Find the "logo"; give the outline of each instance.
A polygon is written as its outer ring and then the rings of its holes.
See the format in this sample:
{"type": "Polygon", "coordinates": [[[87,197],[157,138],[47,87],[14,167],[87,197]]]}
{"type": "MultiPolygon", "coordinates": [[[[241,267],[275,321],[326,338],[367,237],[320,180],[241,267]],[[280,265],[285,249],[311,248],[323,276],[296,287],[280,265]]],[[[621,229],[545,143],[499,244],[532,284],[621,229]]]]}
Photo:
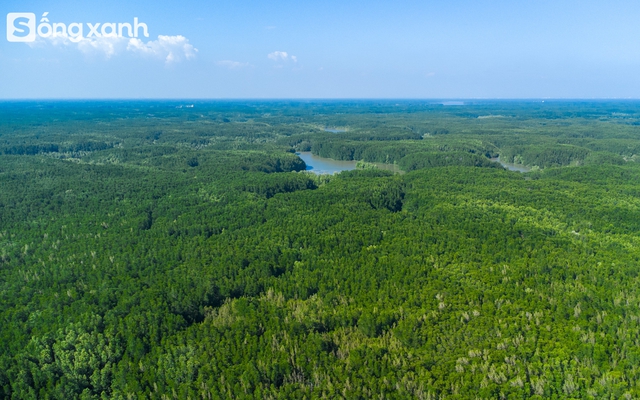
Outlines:
{"type": "Polygon", "coordinates": [[[74,42],[79,42],[86,38],[97,37],[122,37],[137,38],[140,33],[145,37],[149,37],[148,28],[146,24],[139,21],[137,17],[133,18],[133,23],[117,23],[113,22],[99,23],[80,23],[76,22],[68,24],[56,22],[51,24],[47,17],[50,12],[44,12],[36,28],[36,15],[33,13],[7,13],[7,40],[10,42],[35,42],[38,36],[43,38],[54,37],[65,37],[74,42]],[[86,37],[84,36],[85,30],[85,24],[88,29],[88,33],[86,37]]]}
{"type": "Polygon", "coordinates": [[[10,42],[32,42],[36,40],[36,17],[34,13],[9,13],[7,16],[7,40],[10,42]]]}

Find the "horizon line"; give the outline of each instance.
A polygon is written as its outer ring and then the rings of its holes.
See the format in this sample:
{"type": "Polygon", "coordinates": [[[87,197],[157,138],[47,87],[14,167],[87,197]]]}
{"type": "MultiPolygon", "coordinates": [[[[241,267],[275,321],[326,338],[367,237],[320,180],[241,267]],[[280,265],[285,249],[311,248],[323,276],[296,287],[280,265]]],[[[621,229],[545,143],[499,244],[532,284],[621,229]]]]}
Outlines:
{"type": "Polygon", "coordinates": [[[327,97],[240,97],[236,98],[232,97],[159,97],[106,97],[102,98],[98,97],[80,97],[60,98],[52,97],[34,98],[26,97],[24,98],[0,98],[0,102],[39,101],[129,101],[133,100],[140,101],[355,101],[457,101],[568,101],[635,101],[640,100],[640,97],[636,98],[606,97],[527,97],[499,98],[469,97],[434,97],[430,98],[406,97],[337,97],[335,98],[327,97]]]}

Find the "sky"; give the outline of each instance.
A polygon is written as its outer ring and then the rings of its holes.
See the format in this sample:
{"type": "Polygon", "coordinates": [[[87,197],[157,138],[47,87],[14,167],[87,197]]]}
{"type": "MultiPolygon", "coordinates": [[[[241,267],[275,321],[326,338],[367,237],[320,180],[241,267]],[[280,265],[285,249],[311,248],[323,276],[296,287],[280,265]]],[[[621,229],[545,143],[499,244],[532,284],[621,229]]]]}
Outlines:
{"type": "Polygon", "coordinates": [[[493,98],[640,98],[640,1],[599,1],[539,0],[519,1],[461,0],[421,1],[279,0],[261,1],[239,0],[215,1],[83,0],[1,0],[0,5],[0,99],[218,98],[222,99],[319,98],[493,98]],[[134,23],[134,18],[148,27],[148,38],[140,27],[137,37],[130,37],[126,26],[121,37],[113,37],[110,23],[134,23]],[[33,30],[24,17],[8,24],[9,13],[34,13],[33,30]],[[53,36],[45,25],[61,24],[53,36]],[[79,28],[70,29],[73,22],[81,25],[83,36],[78,38],[79,28]],[[32,31],[35,41],[19,42],[8,40],[26,40],[32,31]],[[99,36],[90,36],[90,22],[99,36]]]}

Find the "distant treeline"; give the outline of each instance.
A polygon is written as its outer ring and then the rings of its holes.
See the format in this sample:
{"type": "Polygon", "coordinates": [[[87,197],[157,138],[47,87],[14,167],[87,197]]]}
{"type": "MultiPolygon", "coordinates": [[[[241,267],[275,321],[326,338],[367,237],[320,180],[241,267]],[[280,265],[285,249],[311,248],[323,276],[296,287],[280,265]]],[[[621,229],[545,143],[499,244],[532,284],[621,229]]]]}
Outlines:
{"type": "Polygon", "coordinates": [[[465,152],[420,152],[408,155],[400,160],[399,164],[400,168],[407,172],[424,168],[430,168],[448,166],[466,166],[496,168],[503,168],[500,164],[489,160],[486,156],[465,152]]]}
{"type": "Polygon", "coordinates": [[[104,150],[114,147],[114,144],[102,142],[86,141],[67,145],[53,143],[45,144],[33,144],[13,145],[0,147],[0,151],[2,154],[13,155],[35,155],[43,153],[56,153],[79,152],[90,152],[104,150]]]}

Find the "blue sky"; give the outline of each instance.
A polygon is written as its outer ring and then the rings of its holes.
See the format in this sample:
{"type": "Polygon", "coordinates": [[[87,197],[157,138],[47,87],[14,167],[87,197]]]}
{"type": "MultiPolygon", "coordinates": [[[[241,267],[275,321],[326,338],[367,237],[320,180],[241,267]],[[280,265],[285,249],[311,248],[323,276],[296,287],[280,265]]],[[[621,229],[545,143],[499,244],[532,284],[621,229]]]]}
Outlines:
{"type": "Polygon", "coordinates": [[[372,98],[640,98],[640,1],[455,1],[348,1],[279,1],[120,1],[59,0],[55,1],[3,0],[0,4],[0,98],[372,98]],[[65,38],[39,38],[33,44],[8,42],[6,14],[13,12],[35,12],[38,22],[45,11],[50,23],[130,22],[137,17],[149,27],[149,38],[85,38],[77,44],[65,38]]]}

